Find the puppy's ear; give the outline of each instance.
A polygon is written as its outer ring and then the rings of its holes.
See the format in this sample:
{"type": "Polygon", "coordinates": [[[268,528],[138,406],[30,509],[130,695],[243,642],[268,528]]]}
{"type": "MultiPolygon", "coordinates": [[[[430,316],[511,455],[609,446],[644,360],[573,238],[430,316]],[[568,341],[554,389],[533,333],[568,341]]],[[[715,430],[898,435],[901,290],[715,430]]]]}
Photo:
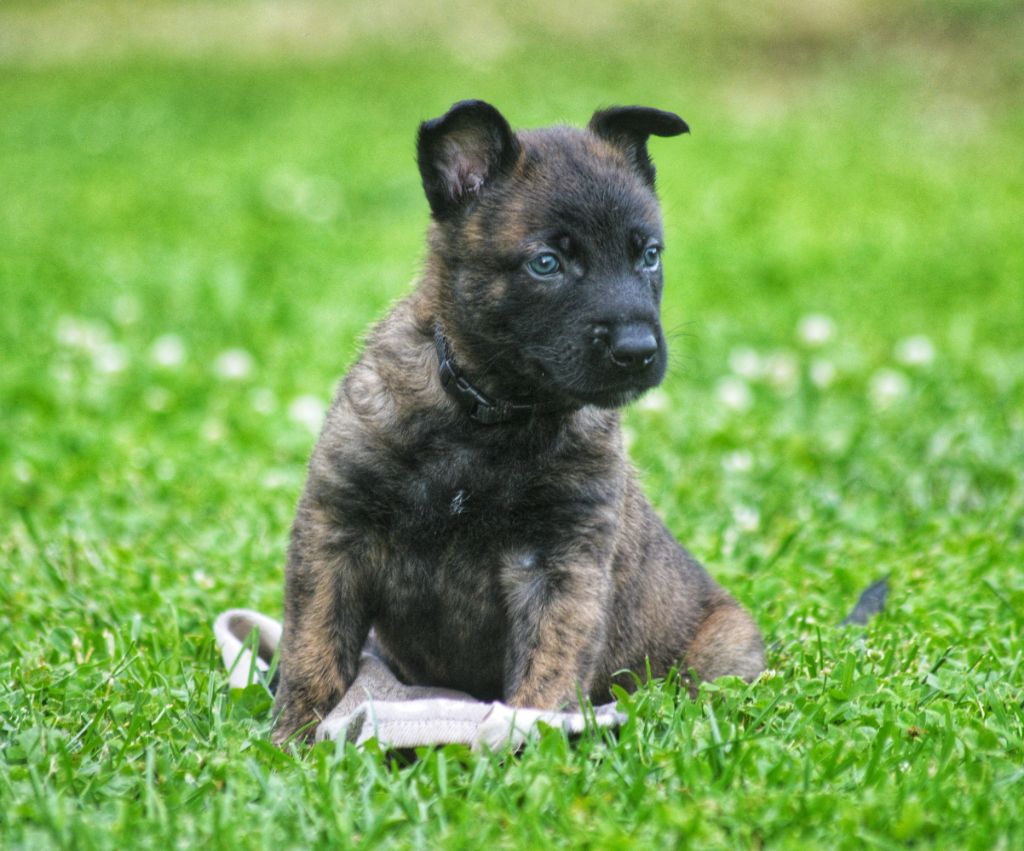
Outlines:
{"type": "Polygon", "coordinates": [[[655,179],[655,169],[647,151],[647,140],[651,135],[670,137],[690,132],[687,123],[674,113],[647,107],[632,106],[628,107],[614,107],[595,112],[588,126],[589,130],[622,150],[648,185],[653,187],[655,179]]]}
{"type": "Polygon", "coordinates": [[[444,116],[422,123],[419,129],[417,147],[418,164],[425,192],[435,218],[442,220],[450,217],[469,204],[478,193],[512,167],[518,157],[519,145],[507,121],[492,105],[479,100],[467,100],[455,104],[444,116]]]}

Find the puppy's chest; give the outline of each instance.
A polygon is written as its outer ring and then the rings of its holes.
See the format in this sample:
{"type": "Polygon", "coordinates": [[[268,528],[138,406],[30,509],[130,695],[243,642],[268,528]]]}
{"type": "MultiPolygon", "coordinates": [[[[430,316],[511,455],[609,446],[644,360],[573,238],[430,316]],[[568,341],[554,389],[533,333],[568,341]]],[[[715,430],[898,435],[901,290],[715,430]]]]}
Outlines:
{"type": "Polygon", "coordinates": [[[395,543],[407,542],[447,549],[459,545],[473,549],[486,548],[524,534],[560,503],[572,498],[560,482],[558,473],[519,464],[502,464],[479,453],[441,450],[427,453],[413,462],[406,478],[391,482],[390,493],[385,497],[394,507],[386,522],[386,530],[395,543]]]}
{"type": "Polygon", "coordinates": [[[521,447],[496,445],[477,447],[454,443],[441,436],[388,454],[354,474],[360,486],[346,488],[363,531],[399,561],[411,553],[415,560],[428,559],[433,565],[499,556],[527,545],[535,549],[554,548],[577,533],[577,527],[586,526],[587,515],[604,510],[602,503],[612,500],[611,484],[597,471],[572,452],[530,452],[521,447]]]}

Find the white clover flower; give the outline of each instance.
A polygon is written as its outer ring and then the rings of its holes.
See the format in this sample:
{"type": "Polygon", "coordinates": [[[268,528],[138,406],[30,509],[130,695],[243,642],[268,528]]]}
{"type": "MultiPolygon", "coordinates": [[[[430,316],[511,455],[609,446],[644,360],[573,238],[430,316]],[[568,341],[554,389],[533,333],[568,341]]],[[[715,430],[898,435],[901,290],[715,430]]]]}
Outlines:
{"type": "Polygon", "coordinates": [[[206,572],[201,569],[197,569],[192,572],[192,580],[198,587],[204,590],[211,590],[214,586],[214,581],[206,572]]]}
{"type": "Polygon", "coordinates": [[[326,224],[337,217],[341,205],[340,186],[334,178],[319,176],[312,176],[304,179],[299,183],[295,197],[295,208],[297,213],[308,220],[318,224],[326,224]]]}
{"type": "Polygon", "coordinates": [[[767,359],[765,373],[770,383],[778,390],[788,392],[792,391],[797,386],[798,370],[797,362],[794,356],[786,352],[778,352],[773,354],[767,359]]]}
{"type": "Polygon", "coordinates": [[[741,531],[748,532],[756,531],[760,526],[760,514],[757,508],[745,505],[740,505],[733,508],[733,517],[737,526],[741,531]]]}
{"type": "Polygon", "coordinates": [[[623,426],[621,430],[624,448],[628,451],[635,443],[637,438],[635,430],[627,426],[623,426]]]}
{"type": "Polygon", "coordinates": [[[726,376],[719,380],[715,391],[717,399],[726,407],[737,412],[744,412],[750,409],[753,404],[753,395],[748,385],[743,379],[732,376],[726,376]]]}
{"type": "Polygon", "coordinates": [[[907,395],[910,388],[910,383],[907,377],[899,371],[888,369],[879,369],[871,378],[869,386],[869,397],[876,408],[885,408],[907,395]]]}
{"type": "Polygon", "coordinates": [[[294,477],[287,471],[282,469],[271,469],[266,472],[262,478],[262,484],[265,489],[270,490],[278,490],[290,487],[292,486],[294,477]]]}
{"type": "Polygon", "coordinates": [[[138,321],[141,315],[141,305],[137,297],[129,293],[120,295],[116,298],[112,306],[112,310],[113,316],[116,322],[122,325],[131,325],[138,321]]]}
{"type": "Polygon", "coordinates": [[[145,392],[143,397],[144,403],[148,409],[157,412],[163,411],[167,408],[170,401],[170,394],[164,387],[154,386],[148,388],[145,392]]]}
{"type": "Polygon", "coordinates": [[[276,404],[276,399],[273,392],[267,388],[255,388],[250,395],[250,405],[255,412],[266,415],[271,413],[275,410],[276,404]]]}
{"type": "Polygon", "coordinates": [[[835,379],[836,375],[836,369],[834,365],[831,361],[820,358],[816,358],[810,363],[809,373],[811,382],[817,387],[823,389],[831,385],[835,379]]]}
{"type": "Polygon", "coordinates": [[[78,317],[63,314],[58,320],[55,333],[58,343],[69,348],[77,348],[90,353],[94,353],[109,343],[109,334],[106,328],[98,323],[78,317]]]}
{"type": "Polygon", "coordinates": [[[735,450],[724,455],[721,462],[724,470],[731,473],[742,473],[749,472],[753,467],[753,456],[749,451],[743,450],[735,450]]]}
{"type": "Polygon", "coordinates": [[[186,355],[185,344],[177,334],[165,334],[158,337],[153,343],[150,350],[150,355],[153,361],[158,365],[165,368],[173,368],[179,366],[184,362],[186,355]]]}
{"type": "Polygon", "coordinates": [[[820,346],[831,340],[835,333],[835,323],[831,318],[823,314],[808,314],[799,320],[797,328],[798,337],[807,345],[814,347],[820,346]]]}
{"type": "Polygon", "coordinates": [[[722,554],[728,557],[733,555],[739,535],[735,527],[730,526],[726,528],[723,534],[721,548],[722,554]]]}
{"type": "Polygon", "coordinates": [[[895,356],[898,362],[906,366],[926,366],[932,363],[935,357],[935,349],[929,338],[923,335],[915,335],[900,341],[895,348],[895,356]]]}
{"type": "Polygon", "coordinates": [[[292,400],[288,408],[288,416],[291,421],[304,426],[311,432],[315,434],[320,430],[327,407],[323,400],[313,395],[303,395],[292,400]]]}
{"type": "Polygon", "coordinates": [[[852,439],[850,432],[846,429],[841,427],[826,429],[822,435],[822,440],[823,444],[830,453],[834,455],[843,454],[849,450],[852,439]]]}
{"type": "Polygon", "coordinates": [[[647,392],[637,403],[637,408],[647,411],[659,412],[667,409],[669,400],[667,395],[662,389],[657,389],[647,392]]]}
{"type": "Polygon", "coordinates": [[[270,206],[280,213],[301,217],[318,224],[324,224],[336,218],[342,206],[341,187],[335,179],[327,176],[307,175],[289,165],[274,172],[265,179],[263,187],[264,196],[270,206]]]}
{"type": "Polygon", "coordinates": [[[60,345],[71,347],[76,347],[79,343],[79,323],[76,317],[67,315],[63,315],[58,318],[55,329],[55,338],[60,345]]]}
{"type": "Polygon", "coordinates": [[[108,342],[96,349],[93,353],[93,364],[96,370],[103,373],[111,374],[121,372],[126,368],[128,360],[124,349],[117,344],[108,342]]]}
{"type": "Polygon", "coordinates": [[[214,371],[221,378],[227,380],[241,380],[246,378],[251,374],[254,364],[252,356],[245,349],[236,348],[223,351],[216,359],[214,365],[214,371]]]}
{"type": "Polygon", "coordinates": [[[761,377],[764,371],[764,365],[761,358],[756,351],[748,347],[734,348],[730,353],[728,362],[731,370],[737,375],[748,380],[755,380],[761,377]]]}
{"type": "Polygon", "coordinates": [[[201,431],[203,438],[209,442],[214,443],[221,441],[224,438],[226,431],[224,424],[219,420],[211,418],[205,421],[201,431]]]}
{"type": "Polygon", "coordinates": [[[23,459],[16,459],[12,465],[12,471],[16,480],[23,483],[30,483],[33,479],[33,469],[31,465],[23,459]]]}
{"type": "Polygon", "coordinates": [[[51,364],[49,371],[54,380],[59,384],[69,386],[76,383],[77,378],[75,370],[70,363],[64,361],[51,364]]]}
{"type": "Polygon", "coordinates": [[[265,200],[275,211],[287,213],[291,211],[295,203],[295,199],[302,176],[293,166],[288,165],[277,169],[264,179],[262,189],[265,200]]]}
{"type": "Polygon", "coordinates": [[[929,442],[928,451],[929,459],[936,459],[946,457],[956,440],[956,432],[951,429],[938,429],[934,434],[929,442]]]}

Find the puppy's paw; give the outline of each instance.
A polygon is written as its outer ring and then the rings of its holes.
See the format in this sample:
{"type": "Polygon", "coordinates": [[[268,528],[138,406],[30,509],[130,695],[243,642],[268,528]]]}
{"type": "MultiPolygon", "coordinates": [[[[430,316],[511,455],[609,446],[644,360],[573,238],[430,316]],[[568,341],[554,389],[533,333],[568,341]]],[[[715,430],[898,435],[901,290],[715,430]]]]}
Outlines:
{"type": "Polygon", "coordinates": [[[285,723],[277,722],[271,735],[271,741],[276,747],[283,748],[290,743],[311,744],[314,740],[315,733],[320,719],[313,718],[304,722],[285,723]]]}
{"type": "Polygon", "coordinates": [[[283,700],[279,697],[274,709],[276,715],[271,738],[272,743],[279,747],[283,747],[289,743],[311,743],[314,739],[315,732],[321,719],[319,715],[311,704],[294,700],[283,700]]]}

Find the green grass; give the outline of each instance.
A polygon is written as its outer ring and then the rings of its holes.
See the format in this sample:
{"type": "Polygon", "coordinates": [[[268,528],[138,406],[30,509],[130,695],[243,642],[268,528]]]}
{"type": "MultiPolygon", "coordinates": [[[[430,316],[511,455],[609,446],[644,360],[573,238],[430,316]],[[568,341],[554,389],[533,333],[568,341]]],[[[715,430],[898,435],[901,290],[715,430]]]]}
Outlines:
{"type": "Polygon", "coordinates": [[[816,6],[791,0],[765,18],[738,4],[598,4],[588,15],[462,3],[445,15],[412,4],[330,7],[312,0],[288,7],[317,23],[299,31],[267,4],[7,3],[0,15],[0,848],[337,847],[879,847],[1018,848],[1024,836],[1024,248],[1019,49],[1024,19],[1010,2],[816,6]],[[415,125],[466,95],[492,99],[517,126],[586,121],[594,107],[635,101],[677,110],[694,126],[693,137],[652,142],[668,224],[666,324],[672,333],[673,366],[664,387],[626,413],[631,452],[665,521],[755,614],[771,645],[768,673],[751,687],[723,680],[691,702],[674,682],[654,683],[619,701],[631,720],[614,738],[592,733],[573,745],[551,730],[517,756],[441,748],[410,762],[329,743],[289,754],[268,746],[269,697],[257,687],[229,695],[209,627],[217,612],[236,604],[279,613],[287,532],[314,436],[308,421],[356,353],[361,332],[407,289],[420,263],[427,215],[411,153],[415,125]],[[867,583],[887,573],[892,587],[888,610],[865,630],[836,627],[867,583]],[[217,359],[233,348],[249,353],[246,376],[222,378],[217,359]]]}

